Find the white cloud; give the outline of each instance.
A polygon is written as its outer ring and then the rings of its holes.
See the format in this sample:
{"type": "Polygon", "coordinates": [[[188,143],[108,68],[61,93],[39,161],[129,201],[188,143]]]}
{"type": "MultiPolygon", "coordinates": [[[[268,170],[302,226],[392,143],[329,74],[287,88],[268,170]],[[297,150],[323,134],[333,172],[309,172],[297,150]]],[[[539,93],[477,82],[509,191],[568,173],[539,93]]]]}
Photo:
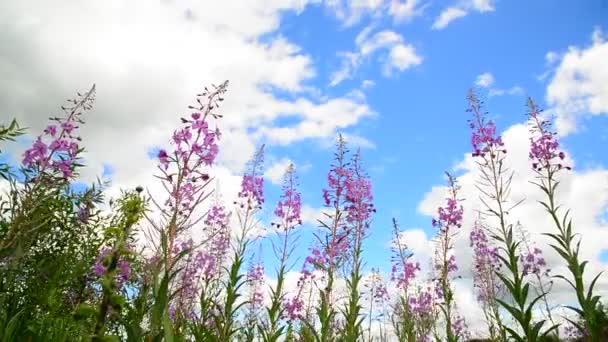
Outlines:
{"type": "Polygon", "coordinates": [[[401,71],[406,70],[422,63],[423,59],[417,52],[413,45],[405,43],[403,37],[399,34],[390,30],[379,31],[372,35],[374,25],[368,25],[356,36],[355,43],[357,47],[357,52],[339,52],[338,56],[342,58],[341,68],[332,74],[330,86],[334,86],[347,79],[352,78],[358,67],[362,64],[365,59],[368,59],[378,51],[384,50],[388,51],[387,55],[383,60],[383,73],[388,77],[394,69],[401,71]]]}
{"type": "MultiPolygon", "coordinates": [[[[608,170],[604,169],[567,172],[561,175],[557,201],[566,208],[571,208],[574,229],[582,236],[581,259],[590,261],[585,277],[591,277],[606,266],[599,258],[602,250],[608,249],[608,225],[598,219],[608,205],[608,170]]],[[[554,225],[538,201],[543,199],[543,193],[530,182],[535,177],[530,168],[528,158],[528,127],[524,124],[517,124],[507,129],[503,135],[508,152],[505,166],[515,171],[512,182],[511,205],[521,199],[526,199],[523,204],[509,212],[509,222],[514,223],[520,221],[525,229],[530,233],[533,240],[543,249],[548,265],[554,274],[568,274],[564,265],[557,254],[548,247],[548,239],[540,234],[555,231],[554,225]]],[[[459,302],[460,310],[467,319],[469,325],[480,331],[484,329],[482,317],[476,310],[478,306],[472,293],[471,279],[472,275],[471,271],[472,254],[469,244],[468,238],[477,210],[482,208],[475,182],[479,176],[478,166],[468,153],[462,162],[456,165],[455,170],[462,174],[458,178],[461,189],[460,196],[464,199],[465,217],[463,227],[455,241],[455,252],[460,268],[459,273],[462,277],[455,296],[459,302]]],[[[446,187],[436,186],[431,189],[420,203],[418,209],[420,213],[431,216],[436,214],[437,207],[444,204],[446,187]]],[[[573,302],[574,298],[571,291],[557,279],[550,296],[551,303],[560,304],[573,302]]],[[[598,284],[597,290],[604,295],[608,295],[608,278],[603,276],[598,284]]],[[[574,165],[573,160],[567,159],[567,163],[574,165]]]]}
{"type": "Polygon", "coordinates": [[[384,0],[327,0],[323,3],[329,11],[339,20],[343,23],[343,25],[348,27],[357,24],[363,17],[367,16],[378,17],[382,15],[382,10],[384,6],[384,0]]]}
{"type": "Polygon", "coordinates": [[[494,76],[490,73],[488,71],[477,76],[477,78],[475,82],[476,85],[486,88],[491,86],[494,82],[495,81],[494,76]]]}
{"type": "MultiPolygon", "coordinates": [[[[50,5],[32,1],[4,2],[0,3],[0,40],[13,47],[0,55],[0,111],[16,118],[34,134],[41,130],[50,112],[58,113],[63,99],[96,83],[98,92],[95,108],[83,118],[87,123],[82,129],[87,167],[83,171],[84,181],[94,180],[106,164],[114,170],[112,177],[113,190],[141,184],[155,189],[159,183],[150,176],[155,172],[155,163],[146,153],[155,146],[167,146],[173,129],[179,127],[179,117],[188,114],[187,107],[204,86],[230,79],[230,84],[220,112],[225,116],[217,123],[223,132],[219,164],[229,174],[238,174],[261,140],[266,138],[269,143],[289,144],[305,139],[325,139],[339,130],[355,125],[363,118],[373,116],[373,112],[362,99],[356,101],[350,98],[328,98],[320,93],[320,100],[310,100],[304,93],[317,91],[305,84],[316,75],[311,59],[306,52],[283,37],[272,35],[279,25],[281,12],[301,12],[307,2],[298,0],[257,2],[224,1],[216,3],[182,1],[151,4],[145,1],[85,3],[67,0],[50,5]],[[294,125],[274,127],[275,119],[294,116],[300,120],[294,125]],[[278,89],[293,94],[293,100],[278,99],[268,89],[278,89]],[[269,38],[262,41],[256,38],[270,33],[269,38]],[[277,137],[283,132],[287,132],[287,138],[277,137]]],[[[238,184],[239,179],[225,178],[238,184]]]]}
{"type": "Polygon", "coordinates": [[[387,30],[382,31],[378,32],[371,37],[365,37],[365,39],[362,39],[358,45],[361,55],[368,55],[377,50],[381,48],[385,48],[390,47],[402,42],[403,38],[397,33],[393,31],[387,30]]]}
{"type": "Polygon", "coordinates": [[[600,30],[596,29],[593,34],[591,46],[584,48],[572,46],[562,57],[554,72],[546,91],[546,100],[556,116],[558,133],[565,135],[577,130],[577,119],[582,116],[591,115],[604,115],[608,113],[608,62],[608,41],[604,40],[600,30]]]}
{"type": "Polygon", "coordinates": [[[290,165],[294,164],[292,161],[286,158],[278,160],[268,167],[265,172],[265,177],[272,183],[276,185],[282,185],[285,173],[290,165]]]}
{"type": "Polygon", "coordinates": [[[422,57],[416,54],[415,48],[411,45],[398,44],[391,49],[390,54],[390,65],[395,68],[401,71],[405,70],[411,67],[418,65],[422,63],[422,57]]]}
{"type": "Polygon", "coordinates": [[[480,12],[488,12],[493,11],[495,10],[494,5],[494,1],[492,0],[471,0],[470,3],[472,8],[480,12]]]}
{"type": "Polygon", "coordinates": [[[364,89],[368,89],[374,86],[375,84],[376,83],[372,80],[364,80],[361,85],[361,88],[364,89]]]}
{"type": "Polygon", "coordinates": [[[559,55],[556,52],[550,51],[546,53],[545,58],[545,59],[548,64],[552,64],[553,63],[559,59],[559,55]]]}
{"type": "Polygon", "coordinates": [[[376,149],[376,145],[371,141],[364,137],[354,134],[346,133],[342,133],[342,135],[347,144],[352,148],[372,149],[376,149]]]}
{"type": "Polygon", "coordinates": [[[490,97],[494,96],[511,95],[522,95],[524,92],[523,88],[522,88],[518,86],[513,86],[513,87],[506,89],[499,89],[493,88],[489,90],[488,96],[490,97]]]}
{"type": "Polygon", "coordinates": [[[347,98],[339,98],[319,103],[314,103],[306,99],[300,99],[295,102],[283,103],[279,106],[279,113],[289,113],[298,112],[305,119],[291,126],[283,127],[278,127],[266,125],[259,128],[256,134],[266,138],[272,143],[282,145],[286,145],[298,141],[311,138],[321,138],[321,139],[333,137],[337,131],[354,125],[364,118],[371,117],[376,114],[366,105],[347,98]]]}
{"type": "Polygon", "coordinates": [[[467,11],[461,8],[455,7],[448,7],[440,13],[441,14],[437,17],[432,26],[432,29],[440,30],[446,27],[453,21],[459,18],[461,18],[467,15],[467,11]]]}
{"type": "Polygon", "coordinates": [[[456,4],[457,5],[450,6],[444,9],[435,20],[432,26],[432,29],[439,30],[443,29],[456,19],[462,18],[467,15],[472,11],[482,13],[494,11],[495,9],[493,0],[463,0],[456,4]]]}
{"type": "Polygon", "coordinates": [[[361,22],[362,18],[371,18],[371,20],[376,21],[388,16],[398,23],[407,22],[422,14],[425,7],[424,5],[420,5],[420,1],[416,0],[327,0],[322,2],[327,10],[341,22],[346,27],[351,27],[361,22]]]}
{"type": "Polygon", "coordinates": [[[338,52],[338,57],[341,58],[341,64],[340,69],[331,74],[330,86],[334,86],[340,83],[345,80],[352,78],[355,71],[361,63],[361,55],[357,53],[349,52],[338,52]]]}
{"type": "Polygon", "coordinates": [[[523,88],[518,86],[514,86],[510,88],[505,89],[494,87],[495,81],[495,77],[490,72],[486,72],[477,76],[475,83],[478,86],[484,88],[489,88],[488,95],[489,97],[507,95],[522,95],[524,92],[523,88]]]}
{"type": "Polygon", "coordinates": [[[422,14],[425,6],[418,6],[419,1],[415,0],[405,0],[403,3],[399,0],[392,0],[390,4],[389,12],[394,19],[398,22],[405,22],[411,20],[415,17],[422,14]]]}

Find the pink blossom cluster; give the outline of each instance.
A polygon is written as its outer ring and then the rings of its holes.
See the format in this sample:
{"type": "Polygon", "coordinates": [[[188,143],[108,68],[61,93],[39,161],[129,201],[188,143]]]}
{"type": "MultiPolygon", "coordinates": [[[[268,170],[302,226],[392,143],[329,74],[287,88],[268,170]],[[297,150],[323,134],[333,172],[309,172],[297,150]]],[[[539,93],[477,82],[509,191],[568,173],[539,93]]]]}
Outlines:
{"type": "Polygon", "coordinates": [[[346,179],[345,184],[346,188],[345,199],[346,202],[345,209],[347,213],[346,222],[352,224],[363,223],[367,227],[371,213],[375,212],[374,206],[372,202],[373,201],[371,180],[363,177],[351,177],[346,179]]]}
{"type": "Polygon", "coordinates": [[[165,204],[176,207],[186,213],[191,210],[193,206],[201,196],[202,191],[210,177],[208,173],[203,171],[200,167],[212,165],[217,155],[219,148],[217,143],[220,137],[219,129],[211,130],[205,116],[198,112],[191,114],[191,119],[181,119],[185,126],[173,132],[172,143],[175,147],[171,154],[162,148],[157,154],[164,180],[170,190],[170,197],[165,204]],[[170,165],[174,165],[174,170],[170,170],[170,165]]]}
{"type": "Polygon", "coordinates": [[[462,339],[466,339],[468,338],[470,334],[468,331],[468,327],[465,320],[462,316],[456,316],[452,323],[452,329],[455,336],[457,336],[462,339]]]}
{"type": "Polygon", "coordinates": [[[389,299],[389,296],[388,289],[385,284],[380,283],[378,284],[377,284],[374,290],[373,295],[374,300],[378,303],[383,303],[384,301],[389,299]]]}
{"type": "Polygon", "coordinates": [[[51,118],[57,123],[47,126],[42,135],[38,136],[31,147],[24,152],[22,164],[27,168],[37,167],[39,172],[47,170],[61,174],[62,178],[67,179],[72,177],[73,167],[77,160],[81,138],[76,134],[76,130],[79,128],[78,124],[83,122],[79,118],[80,113],[74,111],[64,118],[51,118]]]}
{"type": "Polygon", "coordinates": [[[420,271],[420,264],[417,262],[396,262],[392,264],[391,275],[391,281],[395,283],[397,288],[404,290],[406,290],[411,282],[411,281],[415,279],[417,271],[420,271]]]}
{"type": "Polygon", "coordinates": [[[304,307],[304,303],[299,295],[284,300],[283,305],[284,310],[283,315],[285,319],[292,322],[301,318],[301,314],[304,307]]]}
{"type": "Polygon", "coordinates": [[[173,255],[176,256],[187,251],[187,255],[181,261],[182,269],[179,275],[180,299],[181,304],[188,303],[196,300],[198,293],[200,280],[208,281],[217,275],[218,261],[216,256],[207,251],[202,250],[194,251],[194,243],[192,239],[176,242],[173,249],[173,255]]]}
{"type": "Polygon", "coordinates": [[[251,174],[247,174],[243,176],[241,184],[241,190],[238,197],[245,198],[251,198],[252,202],[257,202],[257,206],[261,206],[264,202],[263,189],[264,180],[262,176],[258,176],[251,174]]]}
{"type": "Polygon", "coordinates": [[[498,249],[490,244],[488,238],[482,225],[477,222],[470,233],[470,246],[473,247],[474,257],[474,285],[478,290],[478,300],[481,302],[486,302],[491,299],[499,289],[500,285],[494,273],[502,267],[498,255],[498,249]]]}
{"type": "MultiPolygon", "coordinates": [[[[562,162],[565,158],[565,153],[559,150],[559,143],[555,137],[555,132],[551,131],[551,121],[541,118],[540,111],[534,104],[530,98],[528,101],[529,110],[528,115],[531,132],[529,158],[532,164],[532,168],[537,171],[548,169],[554,165],[560,170],[563,166],[562,162]],[[556,165],[555,160],[559,160],[556,165]]],[[[564,168],[570,169],[569,165],[564,168]]]]}
{"type": "Polygon", "coordinates": [[[550,271],[546,267],[547,265],[545,260],[541,249],[535,247],[533,250],[522,253],[520,258],[522,265],[524,275],[533,274],[542,275],[546,275],[550,271]]]}
{"type": "Polygon", "coordinates": [[[473,119],[469,120],[469,125],[472,131],[471,138],[471,142],[473,150],[472,154],[473,158],[479,156],[484,157],[487,153],[494,154],[497,150],[506,154],[506,149],[504,149],[504,143],[499,135],[496,134],[496,126],[492,120],[487,120],[486,117],[487,113],[483,113],[480,111],[481,107],[481,103],[472,92],[468,95],[469,104],[469,108],[466,110],[473,113],[473,119]]]}
{"type": "Polygon", "coordinates": [[[264,266],[260,261],[255,263],[251,263],[246,275],[247,283],[249,284],[250,294],[250,305],[254,310],[261,307],[264,299],[263,289],[262,287],[264,283],[264,266]]]}
{"type": "Polygon", "coordinates": [[[241,207],[247,206],[248,211],[254,207],[260,208],[264,202],[264,194],[263,190],[264,186],[264,181],[262,169],[264,158],[263,145],[255,154],[251,160],[250,160],[247,172],[243,175],[241,183],[241,189],[237,196],[245,201],[241,203],[241,207]]]}
{"type": "Polygon", "coordinates": [[[432,313],[433,309],[434,302],[431,290],[429,287],[427,290],[423,290],[419,291],[416,295],[409,297],[408,301],[408,305],[412,313],[419,318],[423,318],[428,316],[432,313]]]}
{"type": "MultiPolygon", "coordinates": [[[[107,272],[110,265],[112,256],[114,253],[114,248],[108,247],[104,247],[100,250],[92,269],[92,273],[97,277],[101,277],[107,272]]],[[[117,272],[115,278],[116,283],[119,288],[125,283],[129,281],[131,276],[131,269],[129,261],[128,261],[123,258],[119,258],[117,262],[116,267],[117,272]]],[[[132,246],[128,246],[128,250],[132,248],[132,246]]]]}
{"type": "MultiPolygon", "coordinates": [[[[302,223],[301,216],[301,195],[295,188],[294,170],[290,167],[285,176],[285,181],[283,187],[283,191],[274,213],[283,222],[285,231],[293,227],[302,223]]],[[[281,224],[275,224],[278,226],[281,224]]]]}
{"type": "Polygon", "coordinates": [[[447,229],[451,226],[454,226],[460,228],[462,224],[463,214],[464,210],[462,206],[458,204],[458,201],[454,198],[447,198],[447,206],[438,208],[438,219],[433,218],[432,225],[441,229],[442,230],[447,229]]]}
{"type": "Polygon", "coordinates": [[[342,167],[336,166],[331,169],[327,176],[328,188],[323,190],[323,197],[324,201],[327,206],[340,204],[336,201],[341,201],[344,194],[343,193],[346,187],[347,182],[351,179],[353,173],[349,169],[342,167]]]}
{"type": "Polygon", "coordinates": [[[214,256],[217,268],[218,271],[230,246],[230,228],[228,224],[228,217],[224,206],[216,203],[210,208],[205,221],[208,230],[208,234],[210,237],[208,252],[210,255],[214,256]]]}

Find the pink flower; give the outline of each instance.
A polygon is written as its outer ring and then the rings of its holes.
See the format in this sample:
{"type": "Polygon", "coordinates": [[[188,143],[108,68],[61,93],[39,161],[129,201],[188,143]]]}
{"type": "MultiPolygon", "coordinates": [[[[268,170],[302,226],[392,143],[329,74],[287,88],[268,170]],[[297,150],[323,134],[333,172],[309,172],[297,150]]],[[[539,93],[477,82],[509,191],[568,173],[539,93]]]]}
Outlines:
{"type": "Polygon", "coordinates": [[[565,153],[559,150],[559,143],[555,137],[556,133],[551,130],[551,121],[541,118],[540,113],[542,112],[536,106],[530,97],[527,103],[529,108],[528,115],[530,130],[531,134],[530,141],[529,157],[532,167],[536,171],[541,171],[544,169],[555,171],[565,168],[569,170],[571,168],[562,164],[562,162],[565,158],[565,153]]]}
{"type": "Polygon", "coordinates": [[[284,177],[283,194],[278,202],[274,213],[281,221],[286,226],[282,229],[288,230],[301,223],[301,195],[295,188],[297,185],[295,175],[295,170],[292,164],[288,169],[284,177]]]}

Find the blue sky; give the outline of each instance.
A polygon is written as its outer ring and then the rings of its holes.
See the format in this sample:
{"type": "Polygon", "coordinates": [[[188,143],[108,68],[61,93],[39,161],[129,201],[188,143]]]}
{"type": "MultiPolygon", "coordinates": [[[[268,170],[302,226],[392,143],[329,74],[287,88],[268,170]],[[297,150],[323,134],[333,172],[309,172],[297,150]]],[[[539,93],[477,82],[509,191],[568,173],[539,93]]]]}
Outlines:
{"type": "MultiPolygon", "coordinates": [[[[373,181],[376,213],[365,248],[366,266],[388,269],[392,217],[397,217],[421,263],[428,258],[432,234],[430,219],[443,197],[444,171],[454,171],[462,180],[465,209],[473,208],[477,194],[470,180],[476,175],[468,155],[470,149],[465,97],[468,88],[475,87],[483,98],[514,156],[510,163],[516,173],[517,195],[530,198],[515,217],[537,235],[550,229],[538,214],[537,195],[529,189],[530,174],[526,159],[525,98],[531,96],[557,119],[560,138],[576,170],[564,178],[560,200],[572,208],[592,270],[606,269],[608,242],[608,152],[605,147],[608,138],[608,1],[488,0],[323,0],[205,1],[179,0],[152,3],[146,0],[93,2],[65,0],[51,4],[27,0],[0,3],[0,111],[2,119],[15,117],[34,134],[43,128],[46,119],[71,94],[97,84],[97,103],[82,130],[87,162],[80,182],[89,183],[101,174],[113,180],[108,195],[143,184],[155,195],[165,196],[154,177],[155,163],[151,155],[166,144],[194,96],[206,85],[231,80],[219,124],[224,133],[216,174],[227,203],[237,193],[244,164],[260,144],[266,144],[267,200],[262,222],[269,222],[279,195],[278,175],[289,160],[296,163],[309,222],[301,229],[297,255],[305,256],[315,228],[310,221],[322,205],[321,193],[333,155],[332,141],[340,131],[345,134],[353,152],[360,144],[365,165],[373,181]]],[[[467,272],[469,215],[457,246],[465,283],[471,279],[467,272]]],[[[16,143],[5,151],[18,160],[25,145],[16,143]]],[[[600,285],[608,295],[608,281],[600,285]]]]}
{"type": "MultiPolygon", "coordinates": [[[[325,93],[339,96],[359,87],[364,80],[372,80],[376,84],[365,92],[367,102],[378,115],[361,121],[356,127],[348,130],[373,142],[374,148],[364,148],[363,157],[373,181],[378,210],[367,247],[370,267],[385,264],[388,259],[387,242],[390,238],[391,217],[396,217],[404,228],[414,227],[423,228],[431,235],[430,218],[417,210],[419,203],[430,188],[444,181],[444,170],[450,171],[470,149],[465,97],[468,87],[475,87],[486,100],[487,108],[502,129],[525,120],[525,98],[532,95],[543,108],[546,88],[551,75],[539,81],[539,76],[551,70],[545,57],[549,51],[566,52],[569,46],[586,46],[590,44],[590,33],[608,21],[608,4],[600,1],[579,2],[565,1],[556,6],[554,1],[502,1],[495,4],[495,11],[488,13],[474,13],[452,23],[441,31],[431,29],[433,20],[443,8],[434,3],[424,10],[424,14],[407,24],[394,25],[392,19],[362,20],[354,25],[346,27],[323,7],[312,7],[299,14],[285,14],[278,32],[310,54],[319,73],[310,83],[325,93]],[[341,64],[337,51],[354,51],[356,35],[372,24],[375,31],[393,30],[414,46],[423,59],[423,64],[387,77],[383,76],[380,62],[374,59],[365,61],[350,78],[333,87],[329,85],[332,75],[341,64]],[[501,89],[522,88],[517,94],[487,97],[489,90],[475,85],[476,77],[487,71],[495,77],[494,87],[501,89]]],[[[608,160],[608,151],[604,148],[608,134],[608,122],[605,117],[594,117],[580,121],[581,130],[562,139],[564,146],[572,152],[579,168],[605,167],[608,160]]],[[[331,151],[308,144],[268,149],[270,154],[287,155],[297,164],[313,164],[313,168],[300,176],[305,202],[315,207],[321,204],[319,185],[323,183],[326,170],[332,156],[331,151]]]]}

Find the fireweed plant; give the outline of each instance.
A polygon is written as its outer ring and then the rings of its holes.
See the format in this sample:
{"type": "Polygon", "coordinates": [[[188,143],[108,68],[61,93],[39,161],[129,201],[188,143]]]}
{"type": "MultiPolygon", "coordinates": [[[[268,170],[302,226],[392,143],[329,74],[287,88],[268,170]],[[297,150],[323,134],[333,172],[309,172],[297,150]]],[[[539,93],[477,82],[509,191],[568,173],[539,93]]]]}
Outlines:
{"type": "Polygon", "coordinates": [[[474,260],[473,263],[473,279],[478,301],[482,306],[488,328],[489,338],[494,341],[507,339],[504,335],[501,335],[504,331],[502,319],[500,313],[500,306],[496,299],[502,298],[504,294],[504,287],[497,276],[497,272],[501,271],[501,263],[498,257],[498,250],[489,238],[489,233],[485,224],[480,217],[475,222],[473,228],[470,233],[470,245],[473,249],[474,260]]]}
{"type": "Polygon", "coordinates": [[[485,210],[481,212],[487,217],[493,218],[497,223],[497,228],[492,230],[491,236],[496,243],[498,250],[497,255],[505,267],[505,271],[496,273],[510,296],[510,301],[496,298],[496,301],[519,323],[519,329],[503,326],[512,339],[519,341],[537,341],[550,334],[557,326],[552,326],[542,332],[545,320],[535,322],[533,318],[533,311],[537,302],[544,297],[544,293],[530,299],[530,290],[531,284],[528,279],[529,273],[519,264],[523,257],[520,252],[521,241],[517,241],[512,224],[508,222],[508,214],[510,210],[521,202],[513,204],[509,198],[512,174],[505,163],[505,156],[507,152],[501,137],[496,134],[496,127],[493,121],[487,119],[487,113],[482,112],[482,103],[471,89],[468,95],[468,111],[474,117],[468,121],[472,130],[471,141],[473,150],[472,155],[476,159],[481,176],[476,185],[481,194],[480,198],[485,210]]]}
{"type": "Polygon", "coordinates": [[[594,286],[602,273],[597,273],[587,288],[584,283],[584,271],[588,262],[579,260],[580,242],[572,228],[572,221],[569,215],[569,210],[560,215],[561,206],[556,203],[557,188],[560,183],[558,177],[560,173],[572,169],[565,162],[565,154],[561,149],[555,133],[551,129],[551,121],[546,119],[530,97],[527,102],[530,133],[530,143],[529,158],[536,177],[534,184],[538,186],[546,196],[546,200],[539,202],[550,215],[558,232],[546,233],[555,242],[551,246],[565,261],[571,274],[570,279],[564,275],[556,275],[556,277],[568,283],[575,291],[579,307],[566,306],[578,314],[582,320],[583,324],[569,320],[581,333],[588,337],[590,341],[601,341],[606,339],[605,329],[607,324],[602,311],[599,307],[601,297],[593,293],[594,286]]]}
{"type": "Polygon", "coordinates": [[[402,236],[402,232],[399,227],[397,220],[393,218],[393,232],[392,251],[393,251],[391,271],[391,281],[397,292],[397,299],[392,305],[392,310],[390,318],[394,332],[399,341],[423,341],[429,339],[431,331],[426,329],[429,324],[422,324],[431,316],[433,300],[430,291],[426,293],[430,296],[422,295],[417,297],[412,295],[412,283],[420,269],[420,264],[409,260],[413,257],[413,254],[408,248],[402,236]]]}
{"type": "MultiPolygon", "coordinates": [[[[84,147],[79,131],[95,99],[95,86],[63,107],[63,114],[52,118],[14,166],[1,157],[0,176],[9,191],[0,195],[0,336],[2,341],[276,341],[467,341],[469,328],[457,312],[455,235],[467,231],[472,254],[473,286],[488,325],[486,336],[492,341],[545,341],[557,338],[555,326],[559,322],[546,296],[552,290],[550,276],[570,284],[577,298],[576,317],[571,318],[560,337],[567,340],[605,341],[606,313],[598,295],[593,290],[599,275],[588,284],[582,280],[587,263],[579,258],[579,243],[568,214],[555,202],[560,176],[570,170],[549,123],[530,100],[528,115],[531,130],[529,159],[539,188],[547,196],[542,203],[557,228],[548,234],[554,248],[567,264],[570,275],[550,275],[541,244],[531,240],[508,214],[515,205],[509,195],[512,174],[505,164],[506,148],[474,94],[469,94],[473,152],[481,176],[476,185],[481,194],[482,208],[471,227],[464,227],[465,217],[455,178],[448,176],[448,195],[433,221],[436,235],[430,274],[424,277],[395,219],[393,225],[391,269],[386,274],[378,269],[367,270],[362,255],[375,211],[371,180],[363,169],[360,152],[349,154],[344,139],[339,135],[335,155],[321,196],[326,208],[309,254],[299,266],[295,257],[302,219],[302,200],[293,164],[286,170],[280,198],[268,221],[260,215],[264,204],[263,145],[246,166],[233,206],[223,204],[214,171],[220,150],[219,107],[229,83],[225,82],[202,91],[169,139],[170,146],[158,150],[156,177],[165,192],[156,197],[142,187],[123,190],[117,198],[107,200],[102,196],[108,184],[100,182],[87,186],[76,184],[84,162],[84,147]],[[261,254],[250,251],[265,228],[278,264],[270,287],[261,254]],[[289,286],[288,272],[302,266],[295,289],[289,286]]],[[[0,126],[0,143],[10,143],[25,132],[15,121],[0,126]]]]}
{"type": "Polygon", "coordinates": [[[445,206],[438,208],[438,213],[437,217],[432,219],[432,224],[437,230],[434,266],[436,274],[435,285],[436,294],[439,300],[438,304],[444,320],[445,325],[444,330],[445,334],[445,338],[448,342],[463,340],[467,334],[463,319],[457,316],[454,300],[454,291],[451,282],[455,273],[458,269],[453,249],[453,241],[462,226],[463,214],[464,210],[458,197],[458,192],[460,188],[456,182],[456,178],[446,172],[448,179],[448,195],[445,206]]]}
{"type": "Polygon", "coordinates": [[[293,244],[295,239],[292,238],[295,228],[302,224],[301,215],[301,196],[297,189],[298,184],[295,171],[295,167],[292,163],[285,172],[281,197],[277,204],[274,214],[278,220],[270,224],[274,228],[278,238],[278,242],[273,242],[273,250],[275,257],[279,259],[279,266],[276,273],[277,279],[276,286],[270,289],[270,295],[271,299],[270,304],[266,309],[268,317],[268,323],[260,326],[260,332],[261,336],[264,341],[278,341],[280,337],[284,334],[285,326],[282,321],[286,314],[291,318],[297,316],[298,307],[300,303],[299,299],[295,297],[290,300],[286,299],[284,285],[286,272],[290,271],[291,265],[289,259],[293,253],[293,244]]]}

